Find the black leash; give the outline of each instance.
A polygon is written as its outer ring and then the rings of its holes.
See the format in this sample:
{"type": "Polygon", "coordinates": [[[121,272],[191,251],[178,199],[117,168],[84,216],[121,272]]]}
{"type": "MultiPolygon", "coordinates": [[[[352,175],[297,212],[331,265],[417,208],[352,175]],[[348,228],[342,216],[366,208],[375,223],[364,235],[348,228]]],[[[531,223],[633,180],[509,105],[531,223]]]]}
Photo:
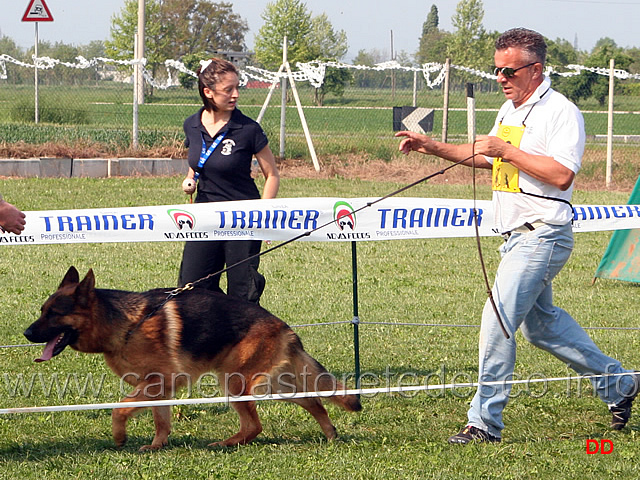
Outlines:
{"type": "MultiPolygon", "coordinates": [[[[327,222],[311,230],[307,231],[281,243],[244,259],[217,272],[212,273],[193,282],[188,283],[184,286],[175,289],[168,294],[172,297],[186,290],[191,290],[197,284],[217,275],[220,275],[236,267],[241,264],[271,252],[288,244],[309,236],[313,233],[336,222],[339,218],[327,222]]],[[[473,158],[473,155],[464,159],[447,166],[441,170],[426,176],[412,183],[364,205],[359,208],[354,210],[353,213],[357,213],[378,203],[386,199],[394,196],[405,191],[438,175],[444,174],[448,170],[473,158]]]]}
{"type": "Polygon", "coordinates": [[[478,254],[485,285],[487,290],[486,292],[495,314],[499,325],[506,339],[510,338],[496,304],[489,281],[483,255],[479,231],[478,211],[476,205],[477,198],[476,187],[476,175],[475,152],[475,138],[472,144],[472,167],[473,189],[473,213],[476,239],[478,254]]]}
{"type": "Polygon", "coordinates": [[[169,294],[161,303],[151,310],[148,314],[135,324],[126,332],[125,337],[124,345],[126,346],[130,338],[139,328],[143,323],[154,315],[164,307],[175,295],[172,294],[172,292],[168,292],[169,294]]]}

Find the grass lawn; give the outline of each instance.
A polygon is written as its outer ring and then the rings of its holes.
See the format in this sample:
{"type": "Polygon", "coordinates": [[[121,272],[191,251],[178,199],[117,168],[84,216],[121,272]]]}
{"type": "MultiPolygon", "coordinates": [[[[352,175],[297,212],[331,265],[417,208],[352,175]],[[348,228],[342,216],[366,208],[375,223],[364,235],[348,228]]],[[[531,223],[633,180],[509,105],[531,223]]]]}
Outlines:
{"type": "MultiPolygon", "coordinates": [[[[74,158],[84,158],[98,148],[102,154],[136,156],[140,153],[130,150],[133,140],[132,86],[103,80],[94,85],[42,85],[39,91],[39,124],[34,124],[34,95],[32,85],[0,85],[0,150],[10,147],[14,154],[24,145],[46,145],[39,156],[56,155],[52,143],[74,147],[74,158]]],[[[301,84],[299,91],[306,121],[318,156],[325,156],[355,153],[390,160],[396,152],[396,144],[385,141],[393,135],[393,107],[413,105],[413,91],[411,82],[398,89],[348,87],[342,97],[328,96],[324,107],[318,108],[314,101],[315,89],[301,84]]],[[[139,107],[138,142],[142,149],[161,148],[181,151],[184,139],[182,127],[184,119],[198,110],[200,101],[197,91],[175,87],[164,90],[158,89],[139,107]]],[[[280,147],[281,107],[280,92],[276,92],[269,103],[261,123],[271,142],[272,150],[277,154],[284,148],[286,158],[310,158],[303,128],[294,99],[290,97],[287,103],[285,124],[287,137],[284,147],[280,147]]],[[[636,159],[625,147],[637,150],[638,123],[636,112],[640,109],[638,97],[630,95],[616,95],[614,128],[616,161],[636,159]]],[[[494,124],[496,112],[505,100],[503,94],[496,89],[493,81],[485,80],[477,91],[475,125],[477,134],[487,134],[494,124]]],[[[467,101],[464,89],[458,81],[450,93],[447,132],[449,140],[456,142],[467,137],[467,101]]],[[[590,99],[581,102],[589,148],[603,144],[608,128],[607,108],[590,99]]],[[[420,88],[416,98],[416,106],[434,109],[432,136],[441,139],[443,126],[443,93],[438,89],[420,88]]],[[[238,107],[251,118],[257,118],[268,95],[268,88],[242,88],[238,107]]]]}
{"type": "MultiPolygon", "coordinates": [[[[238,427],[235,412],[223,406],[182,406],[173,409],[174,424],[169,446],[160,452],[140,454],[137,449],[151,441],[154,427],[149,411],[129,423],[129,443],[121,450],[114,449],[109,411],[0,415],[0,479],[106,479],[205,478],[421,479],[476,478],[516,479],[541,478],[575,479],[635,478],[640,454],[640,419],[636,409],[628,427],[619,432],[610,431],[607,407],[592,395],[588,382],[575,380],[518,386],[505,412],[504,442],[498,445],[448,446],[446,438],[464,426],[471,388],[400,395],[379,394],[363,398],[364,411],[352,414],[327,406],[341,437],[327,444],[317,423],[297,405],[262,401],[258,407],[265,431],[251,445],[227,449],[209,449],[206,444],[228,437],[238,427]],[[614,449],[610,455],[586,455],[586,440],[611,439],[614,449]]],[[[385,386],[376,381],[387,376],[393,384],[476,380],[479,315],[486,297],[474,239],[359,242],[358,259],[361,369],[367,376],[363,386],[385,386]],[[403,326],[399,323],[419,323],[431,326],[403,326]]],[[[182,245],[178,243],[0,246],[0,345],[25,344],[22,332],[38,316],[41,303],[55,290],[68,266],[75,265],[82,274],[93,267],[98,287],[136,290],[175,286],[182,245]]],[[[296,242],[263,257],[262,270],[268,281],[262,305],[293,326],[352,320],[353,313],[350,243],[296,242]]],[[[81,354],[69,349],[49,362],[36,364],[41,346],[0,348],[0,408],[118,401],[126,392],[99,355],[81,354]]],[[[34,210],[184,203],[179,187],[182,178],[117,178],[109,179],[1,179],[0,193],[24,210],[34,210]]],[[[591,284],[592,276],[608,244],[612,232],[577,234],[574,254],[555,282],[555,301],[586,327],[637,327],[637,284],[604,280],[591,284]]],[[[344,377],[354,372],[353,328],[350,324],[295,327],[307,350],[333,373],[344,377]]],[[[347,197],[381,196],[402,186],[394,183],[336,179],[284,179],[280,197],[342,196],[347,197]]],[[[640,335],[635,330],[589,329],[601,349],[630,368],[640,367],[640,335]]],[[[527,344],[520,334],[516,373],[521,377],[563,377],[573,373],[564,364],[527,344]]],[[[470,185],[422,185],[405,192],[406,196],[472,198],[470,185]]],[[[574,193],[575,204],[626,204],[628,193],[589,190],[574,193]]],[[[491,275],[497,267],[499,238],[482,239],[487,269],[491,275]]],[[[489,198],[490,192],[481,188],[480,198],[489,198]]]]}

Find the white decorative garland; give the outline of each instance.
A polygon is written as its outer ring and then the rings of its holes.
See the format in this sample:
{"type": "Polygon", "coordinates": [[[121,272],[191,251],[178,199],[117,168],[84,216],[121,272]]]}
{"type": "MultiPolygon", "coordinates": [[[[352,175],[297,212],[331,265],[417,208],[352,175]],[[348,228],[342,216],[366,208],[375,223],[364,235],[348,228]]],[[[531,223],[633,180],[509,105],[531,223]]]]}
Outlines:
{"type": "MultiPolygon", "coordinates": [[[[77,63],[66,62],[48,57],[32,57],[33,64],[24,63],[6,54],[0,54],[0,80],[7,80],[6,62],[29,68],[50,69],[58,65],[62,65],[70,68],[83,69],[95,67],[101,63],[133,66],[138,64],[142,67],[144,79],[153,87],[159,89],[166,89],[178,84],[172,72],[177,71],[197,78],[197,74],[189,69],[181,62],[177,60],[166,60],[164,64],[167,71],[167,80],[162,83],[156,81],[145,67],[148,59],[134,60],[120,60],[98,57],[89,60],[81,56],[76,57],[77,63]]],[[[371,70],[375,71],[396,70],[421,72],[428,88],[433,88],[440,85],[443,81],[445,76],[445,69],[443,64],[435,63],[426,63],[419,67],[402,66],[395,60],[377,64],[373,66],[359,65],[354,65],[331,61],[326,62],[316,61],[296,64],[298,71],[293,72],[293,79],[297,82],[308,81],[313,87],[318,88],[322,86],[326,73],[327,67],[361,70],[371,70]],[[439,72],[433,81],[431,75],[439,72]]],[[[283,77],[289,77],[286,72],[274,72],[247,65],[244,70],[240,70],[240,85],[245,86],[251,79],[272,84],[279,81],[283,77]]],[[[546,66],[546,75],[554,74],[564,77],[579,75],[583,70],[606,76],[610,76],[610,70],[606,68],[590,67],[572,64],[564,67],[569,70],[561,72],[552,67],[546,66]]],[[[450,65],[455,69],[486,79],[496,79],[496,75],[464,66],[450,65]]],[[[640,74],[634,74],[618,69],[613,69],[614,78],[623,79],[640,79],[640,74]]]]}

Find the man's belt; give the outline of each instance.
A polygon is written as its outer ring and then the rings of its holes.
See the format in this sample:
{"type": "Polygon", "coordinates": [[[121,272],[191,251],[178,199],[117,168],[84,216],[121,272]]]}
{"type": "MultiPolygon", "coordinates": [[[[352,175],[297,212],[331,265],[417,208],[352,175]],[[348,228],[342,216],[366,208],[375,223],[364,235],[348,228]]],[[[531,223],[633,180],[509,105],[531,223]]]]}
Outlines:
{"type": "Polygon", "coordinates": [[[545,222],[539,221],[535,221],[530,223],[526,222],[522,225],[511,230],[501,233],[506,242],[513,233],[527,233],[536,229],[542,226],[546,225],[545,222]]]}

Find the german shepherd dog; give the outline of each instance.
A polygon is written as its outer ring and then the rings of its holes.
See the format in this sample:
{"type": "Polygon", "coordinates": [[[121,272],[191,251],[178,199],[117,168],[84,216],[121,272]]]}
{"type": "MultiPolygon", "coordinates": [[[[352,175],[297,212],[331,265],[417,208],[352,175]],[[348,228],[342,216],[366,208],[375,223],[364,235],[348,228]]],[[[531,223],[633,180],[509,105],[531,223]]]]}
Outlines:
{"type": "MultiPolygon", "coordinates": [[[[167,289],[156,289],[140,293],[96,288],[94,273],[90,269],[81,282],[76,267],[70,267],[57,290],[43,304],[40,317],[23,333],[30,342],[46,343],[42,356],[35,361],[46,361],[59,354],[68,346],[80,352],[101,353],[114,373],[136,388],[122,402],[171,399],[178,389],[211,370],[217,375],[221,389],[230,396],[320,391],[337,393],[344,387],[318,362],[306,353],[299,338],[286,323],[259,306],[201,288],[195,288],[170,297],[167,289]]],[[[231,402],[239,417],[240,431],[227,439],[209,446],[233,446],[249,442],[262,432],[255,401],[231,402]]],[[[156,435],[150,444],[140,450],[158,450],[167,444],[171,426],[171,406],[152,407],[156,435]]],[[[328,440],[336,438],[336,430],[319,398],[293,398],[288,400],[303,407],[317,420],[328,440]]],[[[143,407],[112,409],[112,430],[116,445],[121,448],[127,440],[126,422],[143,407]]],[[[327,399],[349,411],[361,411],[361,403],[356,395],[338,394],[327,399]]]]}

